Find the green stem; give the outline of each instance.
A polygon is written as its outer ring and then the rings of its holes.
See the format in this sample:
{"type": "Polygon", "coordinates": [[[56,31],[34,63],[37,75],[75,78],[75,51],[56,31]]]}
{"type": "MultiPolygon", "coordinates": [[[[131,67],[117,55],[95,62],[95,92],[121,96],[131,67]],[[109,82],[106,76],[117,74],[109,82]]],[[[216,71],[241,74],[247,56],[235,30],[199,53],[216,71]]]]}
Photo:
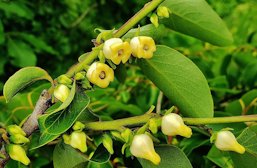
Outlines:
{"type": "Polygon", "coordinates": [[[114,35],[114,37],[120,37],[126,33],[128,31],[134,26],[149,13],[155,9],[158,5],[164,1],[165,0],[152,0],[152,1],[148,3],[137,13],[121,27],[114,35]]]}
{"type": "Polygon", "coordinates": [[[100,131],[101,130],[120,130],[122,127],[127,126],[131,126],[129,127],[135,126],[142,125],[147,122],[148,122],[150,118],[157,117],[158,117],[156,114],[152,113],[148,114],[146,114],[139,116],[131,117],[122,119],[112,120],[114,121],[93,122],[85,123],[85,125],[87,129],[96,130],[100,131]]]}
{"type": "MultiPolygon", "coordinates": [[[[152,0],[152,1],[148,3],[137,13],[130,19],[121,27],[118,29],[114,35],[114,37],[118,37],[117,38],[122,36],[135,25],[143,18],[146,16],[157,7],[160,3],[164,1],[165,0],[152,0]]],[[[87,65],[91,64],[97,57],[100,50],[102,49],[103,45],[101,45],[91,51],[83,61],[78,63],[69,69],[69,71],[65,74],[69,77],[71,77],[78,72],[84,69],[84,66],[87,65]]]]}
{"type": "Polygon", "coordinates": [[[223,117],[207,118],[183,118],[184,122],[189,125],[193,125],[210,124],[214,124],[227,123],[244,122],[250,122],[257,121],[257,115],[245,115],[243,116],[239,116],[223,117]]]}
{"type": "MultiPolygon", "coordinates": [[[[100,122],[102,121],[97,122],[93,122],[85,123],[87,129],[95,130],[99,131],[110,130],[119,130],[123,127],[128,127],[139,126],[143,125],[148,122],[150,118],[157,117],[155,118],[160,118],[159,114],[151,113],[150,114],[146,114],[139,116],[132,117],[121,119],[110,121],[106,121],[100,122]]],[[[246,115],[244,116],[222,117],[210,118],[183,118],[185,124],[190,125],[194,125],[213,124],[227,123],[242,122],[246,122],[257,121],[257,115],[246,115]]]]}

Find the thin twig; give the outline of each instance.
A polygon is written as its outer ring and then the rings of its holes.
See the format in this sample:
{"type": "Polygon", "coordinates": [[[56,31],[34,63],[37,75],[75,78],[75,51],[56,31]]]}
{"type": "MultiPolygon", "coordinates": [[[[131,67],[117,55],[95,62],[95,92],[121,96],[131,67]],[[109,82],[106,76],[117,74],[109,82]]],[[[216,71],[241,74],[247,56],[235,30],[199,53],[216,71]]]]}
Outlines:
{"type": "MultiPolygon", "coordinates": [[[[51,96],[47,90],[43,90],[40,96],[32,113],[30,117],[27,119],[22,128],[26,134],[27,137],[31,135],[34,131],[38,129],[38,118],[52,105],[51,100],[51,96]]],[[[6,157],[4,158],[0,158],[0,168],[4,168],[10,158],[5,149],[5,147],[3,139],[0,139],[0,143],[2,144],[2,149],[1,147],[0,153],[4,155],[6,157]]]]}

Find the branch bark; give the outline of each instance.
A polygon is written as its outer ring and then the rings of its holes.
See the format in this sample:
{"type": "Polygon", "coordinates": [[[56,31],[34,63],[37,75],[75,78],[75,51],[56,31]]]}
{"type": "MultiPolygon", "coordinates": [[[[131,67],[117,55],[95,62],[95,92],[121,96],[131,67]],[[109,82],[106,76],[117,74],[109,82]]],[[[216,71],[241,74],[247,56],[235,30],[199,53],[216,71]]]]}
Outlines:
{"type": "MultiPolygon", "coordinates": [[[[31,115],[26,121],[23,126],[22,128],[26,134],[27,137],[29,137],[34,131],[38,129],[38,119],[51,105],[52,107],[51,96],[47,90],[43,90],[39,98],[31,115]]],[[[10,158],[6,151],[4,146],[5,146],[3,139],[0,139],[0,140],[2,147],[0,151],[1,154],[5,156],[5,158],[0,158],[0,168],[4,168],[10,158]]]]}

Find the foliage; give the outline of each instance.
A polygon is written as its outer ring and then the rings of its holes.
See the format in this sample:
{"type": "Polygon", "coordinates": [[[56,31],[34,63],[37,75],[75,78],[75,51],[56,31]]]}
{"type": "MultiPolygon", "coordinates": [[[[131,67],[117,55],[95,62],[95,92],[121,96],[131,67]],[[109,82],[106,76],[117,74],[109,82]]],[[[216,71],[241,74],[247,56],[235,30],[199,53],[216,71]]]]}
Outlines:
{"type": "MultiPolygon", "coordinates": [[[[128,40],[137,35],[151,36],[157,45],[153,58],[149,59],[140,59],[132,58],[125,64],[115,65],[108,59],[107,64],[114,68],[115,80],[105,89],[90,85],[86,79],[75,81],[73,76],[69,76],[69,72],[76,72],[76,65],[71,68],[67,74],[74,82],[68,87],[72,90],[64,103],[57,102],[47,110],[45,114],[39,117],[39,130],[32,134],[29,145],[24,145],[33,167],[115,167],[120,166],[133,167],[235,167],[242,168],[247,166],[254,167],[257,162],[257,133],[256,120],[248,120],[253,122],[244,122],[236,123],[228,121],[219,123],[196,124],[199,118],[210,118],[209,121],[218,117],[243,116],[257,114],[256,104],[257,98],[256,82],[257,72],[257,24],[257,5],[255,1],[234,0],[230,1],[178,0],[166,0],[160,6],[168,7],[170,11],[170,18],[159,18],[159,27],[154,27],[149,18],[154,11],[138,23],[140,28],[135,27],[123,36],[123,40],[128,40]],[[155,144],[155,150],[161,157],[161,164],[157,166],[147,160],[131,156],[129,148],[134,134],[145,132],[151,136],[155,144]],[[162,116],[171,112],[180,113],[193,131],[192,137],[187,139],[179,136],[165,136],[160,130],[156,133],[153,127],[160,127],[160,120],[162,116]],[[217,149],[210,141],[211,136],[223,128],[232,128],[238,142],[245,147],[246,152],[242,154],[217,149]],[[83,122],[86,128],[88,151],[83,153],[64,143],[62,135],[66,133],[70,134],[74,131],[72,125],[77,121],[83,122]],[[112,137],[114,154],[109,154],[103,143],[104,136],[112,137]],[[155,125],[150,125],[149,118],[156,118],[155,125]],[[131,131],[124,132],[124,128],[131,128],[131,131]],[[153,113],[152,105],[156,106],[153,113]]],[[[0,125],[4,128],[11,124],[22,125],[33,110],[40,94],[43,89],[48,89],[51,94],[58,80],[51,80],[64,73],[79,59],[80,64],[90,57],[88,52],[93,48],[92,38],[95,44],[116,33],[110,29],[117,29],[129,19],[134,14],[142,8],[147,1],[126,1],[122,0],[106,1],[84,1],[80,0],[64,1],[48,1],[28,2],[24,0],[0,2],[0,40],[0,75],[1,79],[0,86],[4,96],[0,96],[0,125]],[[28,88],[28,84],[45,78],[51,82],[41,81],[37,82],[28,88]],[[12,76],[19,68],[23,68],[12,76]],[[97,41],[101,34],[103,38],[97,41]],[[26,72],[32,69],[33,73],[26,72]],[[101,28],[112,31],[105,31],[101,28]]],[[[11,160],[6,167],[25,167],[21,163],[11,160]]],[[[97,44],[91,53],[100,52],[102,46],[97,44]]],[[[98,59],[102,61],[101,53],[92,60],[98,59]]],[[[82,67],[87,70],[89,65],[82,67]]]]}

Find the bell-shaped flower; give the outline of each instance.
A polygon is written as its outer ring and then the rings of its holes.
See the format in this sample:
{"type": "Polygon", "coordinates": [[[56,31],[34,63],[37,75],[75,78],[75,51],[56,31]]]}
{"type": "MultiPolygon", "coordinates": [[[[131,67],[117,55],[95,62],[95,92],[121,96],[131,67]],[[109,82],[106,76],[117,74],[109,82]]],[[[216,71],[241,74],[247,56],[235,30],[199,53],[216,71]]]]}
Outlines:
{"type": "Polygon", "coordinates": [[[27,156],[25,151],[20,145],[10,144],[7,147],[7,151],[11,159],[18,161],[24,164],[24,165],[28,165],[30,163],[30,159],[27,156]]]}
{"type": "Polygon", "coordinates": [[[140,135],[135,135],[132,141],[132,143],[130,149],[131,154],[135,156],[136,157],[143,158],[149,160],[155,164],[156,165],[158,165],[160,163],[161,159],[160,157],[155,151],[152,139],[146,134],[138,134],[140,135]]]}
{"type": "Polygon", "coordinates": [[[16,125],[10,125],[7,127],[7,131],[10,135],[14,135],[19,134],[25,136],[26,134],[22,129],[22,128],[16,125]]]}
{"type": "Polygon", "coordinates": [[[223,151],[232,151],[242,154],[245,152],[245,148],[237,142],[237,141],[233,133],[227,130],[222,130],[224,131],[219,131],[216,136],[215,145],[217,148],[223,151]]]}
{"type": "Polygon", "coordinates": [[[70,145],[74,148],[78,149],[82,152],[86,152],[87,150],[86,138],[86,134],[84,132],[80,132],[77,131],[73,132],[72,133],[70,136],[70,145]]]}
{"type": "Polygon", "coordinates": [[[132,49],[132,55],[138,58],[144,58],[149,59],[153,56],[153,52],[157,51],[156,50],[156,46],[154,41],[151,37],[145,36],[139,36],[137,37],[133,37],[130,42],[130,45],[132,49]]]}
{"type": "Polygon", "coordinates": [[[30,140],[26,137],[20,134],[14,134],[16,135],[12,135],[10,136],[10,140],[12,143],[19,144],[28,143],[29,141],[30,140]]]}
{"type": "Polygon", "coordinates": [[[171,13],[169,9],[168,8],[164,6],[161,6],[157,8],[157,15],[161,17],[168,18],[169,18],[169,14],[171,13]]]}
{"type": "Polygon", "coordinates": [[[86,75],[89,81],[94,84],[102,88],[104,88],[108,87],[109,83],[114,80],[114,72],[112,68],[111,68],[107,65],[103,63],[98,62],[94,62],[89,68],[86,75]]]}
{"type": "Polygon", "coordinates": [[[164,134],[169,136],[173,136],[178,135],[188,138],[190,138],[192,134],[192,132],[191,128],[185,125],[182,118],[178,114],[172,113],[169,114],[164,116],[163,115],[162,120],[161,129],[164,134]]]}
{"type": "Polygon", "coordinates": [[[68,97],[70,93],[70,89],[65,85],[63,84],[61,84],[57,86],[54,91],[54,97],[61,101],[62,102],[64,102],[68,97]]]}
{"type": "Polygon", "coordinates": [[[106,41],[105,42],[103,48],[103,52],[106,58],[111,60],[113,63],[117,65],[121,63],[119,62],[126,63],[130,57],[132,50],[131,52],[131,48],[128,42],[124,42],[119,38],[112,38],[106,41]]]}

